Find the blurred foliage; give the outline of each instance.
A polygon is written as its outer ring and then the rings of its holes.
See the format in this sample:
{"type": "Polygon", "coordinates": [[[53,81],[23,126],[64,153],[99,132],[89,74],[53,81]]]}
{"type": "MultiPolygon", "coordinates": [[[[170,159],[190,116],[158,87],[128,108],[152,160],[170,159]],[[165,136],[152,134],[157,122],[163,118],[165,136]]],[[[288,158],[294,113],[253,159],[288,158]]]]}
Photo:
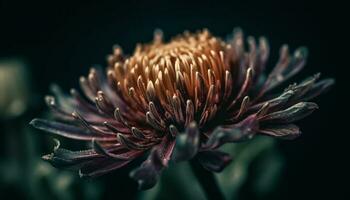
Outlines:
{"type": "Polygon", "coordinates": [[[80,179],[77,173],[73,173],[65,171],[59,171],[47,163],[41,160],[40,155],[43,151],[42,140],[39,135],[34,134],[28,124],[30,117],[25,113],[32,105],[30,101],[34,96],[31,90],[30,80],[26,66],[22,61],[14,59],[0,60],[0,104],[1,128],[0,143],[1,141],[0,180],[0,195],[11,195],[11,199],[35,199],[39,200],[50,199],[65,200],[82,199],[91,200],[100,199],[101,193],[101,184],[97,181],[88,181],[80,179]]]}
{"type": "MultiPolygon", "coordinates": [[[[277,149],[275,140],[273,138],[263,137],[258,137],[247,143],[229,144],[223,147],[224,152],[230,152],[234,159],[230,165],[222,172],[216,175],[217,180],[224,194],[227,199],[240,199],[240,191],[244,188],[254,192],[253,196],[258,199],[262,198],[267,194],[272,191],[278,182],[283,166],[284,161],[282,156],[277,149]]],[[[190,166],[186,163],[180,163],[169,167],[162,175],[160,182],[153,189],[140,193],[139,199],[143,200],[160,199],[189,199],[205,199],[204,194],[191,171],[190,166]]]]}
{"type": "Polygon", "coordinates": [[[2,190],[11,190],[19,192],[13,196],[15,197],[26,199],[52,199],[63,200],[82,199],[91,200],[98,199],[101,194],[101,188],[99,183],[83,180],[75,173],[57,170],[47,163],[41,160],[38,150],[38,145],[32,132],[22,124],[21,127],[16,126],[11,129],[7,125],[8,129],[5,131],[7,144],[4,148],[8,150],[5,153],[4,158],[0,162],[0,174],[1,178],[0,183],[2,190]],[[18,195],[26,195],[24,196],[16,196],[18,195]]]}
{"type": "Polygon", "coordinates": [[[30,84],[27,71],[26,66],[23,62],[17,59],[8,59],[4,60],[0,60],[0,119],[4,119],[15,117],[20,115],[24,112],[28,105],[29,100],[30,84]]]}

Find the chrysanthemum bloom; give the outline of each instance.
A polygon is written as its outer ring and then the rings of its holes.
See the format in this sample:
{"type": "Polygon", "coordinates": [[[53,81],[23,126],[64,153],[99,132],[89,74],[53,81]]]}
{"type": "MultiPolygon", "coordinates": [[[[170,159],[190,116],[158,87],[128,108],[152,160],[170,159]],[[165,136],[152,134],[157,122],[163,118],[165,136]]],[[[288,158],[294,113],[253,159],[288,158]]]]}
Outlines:
{"type": "Polygon", "coordinates": [[[211,35],[208,30],[195,33],[185,33],[174,38],[169,43],[163,43],[162,34],[158,31],[150,44],[138,44],[132,57],[124,55],[120,47],[115,47],[113,54],[108,57],[108,66],[104,72],[92,68],[88,76],[80,78],[80,86],[84,96],[72,88],[70,96],[60,93],[57,87],[53,89],[55,96],[47,96],[46,101],[57,120],[49,121],[42,119],[35,119],[30,123],[36,128],[71,139],[91,142],[91,148],[80,151],[72,151],[60,148],[58,143],[51,154],[42,157],[58,168],[79,169],[81,176],[95,177],[122,167],[139,157],[148,156],[141,166],[130,173],[131,177],[137,180],[141,189],[146,189],[155,185],[162,170],[171,163],[193,159],[197,161],[207,170],[219,172],[231,161],[230,155],[217,149],[223,144],[250,140],[258,134],[288,139],[293,139],[300,135],[300,131],[294,122],[312,113],[319,106],[308,101],[328,89],[333,82],[332,78],[317,82],[319,73],[298,84],[291,84],[284,90],[277,87],[296,74],[302,69],[306,62],[307,52],[306,48],[299,48],[291,55],[287,45],[282,46],[279,59],[271,72],[265,74],[265,67],[269,54],[269,47],[266,38],[260,38],[258,42],[252,37],[248,37],[246,45],[242,32],[238,30],[234,31],[233,38],[227,41],[211,35]]]}

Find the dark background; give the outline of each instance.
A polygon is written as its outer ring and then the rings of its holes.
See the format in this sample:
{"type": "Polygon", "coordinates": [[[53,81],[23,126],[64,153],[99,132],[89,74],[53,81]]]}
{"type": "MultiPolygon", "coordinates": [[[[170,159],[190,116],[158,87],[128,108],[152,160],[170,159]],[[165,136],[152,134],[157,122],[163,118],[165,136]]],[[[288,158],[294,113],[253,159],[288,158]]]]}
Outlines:
{"type": "MultiPolygon", "coordinates": [[[[204,1],[192,2],[148,1],[140,2],[128,0],[96,3],[87,1],[83,3],[54,1],[37,2],[25,1],[0,1],[0,58],[14,57],[24,59],[30,68],[34,83],[35,92],[42,96],[47,93],[49,84],[55,82],[67,90],[77,86],[79,76],[87,73],[90,66],[97,64],[104,65],[106,56],[111,52],[113,44],[120,44],[129,55],[137,42],[146,42],[152,39],[154,28],[160,28],[164,31],[166,39],[187,29],[193,31],[206,27],[217,36],[225,37],[231,33],[234,27],[240,26],[247,35],[267,36],[271,44],[272,62],[277,59],[279,47],[284,43],[288,43],[292,49],[305,44],[309,49],[309,61],[301,75],[308,76],[321,71],[324,77],[337,77],[341,67],[347,68],[344,57],[340,56],[344,40],[340,35],[345,25],[338,6],[334,1],[329,3],[297,1],[263,2],[247,3],[243,1],[222,2],[216,1],[208,2],[204,1]]],[[[341,114],[336,96],[342,88],[340,82],[327,94],[315,101],[322,107],[300,124],[304,134],[296,141],[281,141],[279,147],[286,158],[287,166],[282,178],[282,182],[267,199],[344,199],[348,185],[345,163],[348,158],[346,142],[348,131],[342,131],[341,114]]],[[[132,197],[135,192],[135,184],[127,178],[127,170],[116,172],[120,179],[125,179],[124,183],[114,183],[112,178],[106,178],[110,183],[110,187],[119,193],[114,199],[122,197],[132,197]]],[[[255,198],[251,191],[242,191],[242,198],[247,199],[255,198]]],[[[38,102],[36,113],[44,109],[44,102],[38,102]]]]}

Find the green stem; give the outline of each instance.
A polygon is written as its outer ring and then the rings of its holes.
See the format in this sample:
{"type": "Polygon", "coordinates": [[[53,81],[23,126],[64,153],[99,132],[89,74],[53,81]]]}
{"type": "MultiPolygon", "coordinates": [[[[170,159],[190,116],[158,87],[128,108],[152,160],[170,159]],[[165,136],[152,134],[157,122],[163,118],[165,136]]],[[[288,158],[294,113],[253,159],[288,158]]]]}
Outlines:
{"type": "Polygon", "coordinates": [[[194,174],[201,186],[208,200],[223,200],[225,199],[217,183],[213,173],[203,168],[200,164],[195,158],[190,161],[190,165],[194,174]]]}

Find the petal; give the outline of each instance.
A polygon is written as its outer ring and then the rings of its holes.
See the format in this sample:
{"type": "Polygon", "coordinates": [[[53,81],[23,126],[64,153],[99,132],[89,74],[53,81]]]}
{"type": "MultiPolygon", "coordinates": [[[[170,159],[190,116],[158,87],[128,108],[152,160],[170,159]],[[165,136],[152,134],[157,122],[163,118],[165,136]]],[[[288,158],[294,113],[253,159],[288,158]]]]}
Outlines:
{"type": "Polygon", "coordinates": [[[303,101],[307,101],[313,98],[318,96],[322,93],[327,92],[335,82],[335,80],[333,79],[324,79],[313,85],[313,86],[308,92],[303,95],[302,99],[303,101]]]}
{"type": "Polygon", "coordinates": [[[291,90],[287,90],[284,92],[279,96],[275,98],[271,99],[270,100],[259,103],[251,107],[250,107],[248,111],[252,112],[261,109],[262,106],[267,103],[269,104],[269,108],[270,110],[275,108],[279,108],[284,106],[294,94],[295,93],[291,90]]]}
{"type": "Polygon", "coordinates": [[[65,149],[59,147],[60,144],[58,140],[55,140],[56,144],[53,153],[43,156],[42,158],[47,161],[55,167],[65,169],[77,170],[78,168],[81,177],[94,177],[102,175],[115,169],[117,169],[129,163],[133,158],[127,160],[117,159],[112,159],[109,157],[97,154],[93,149],[84,150],[80,151],[72,151],[65,149]]]}
{"type": "Polygon", "coordinates": [[[296,121],[305,117],[310,114],[316,109],[318,108],[317,104],[310,102],[300,102],[284,110],[271,113],[266,115],[260,119],[261,122],[276,123],[290,123],[296,121]]]}
{"type": "Polygon", "coordinates": [[[286,91],[290,90],[294,92],[294,94],[292,98],[291,98],[289,102],[293,104],[297,102],[300,102],[301,97],[307,93],[314,85],[317,80],[320,76],[320,73],[318,73],[313,76],[307,78],[300,83],[298,84],[293,84],[289,86],[289,87],[285,89],[286,91]]]}
{"type": "Polygon", "coordinates": [[[130,173],[130,177],[134,179],[138,182],[139,186],[139,189],[144,190],[152,188],[157,182],[160,174],[164,166],[159,152],[158,149],[153,149],[150,154],[147,160],[142,163],[140,167],[134,170],[130,173]]]}
{"type": "Polygon", "coordinates": [[[204,143],[203,149],[213,149],[218,147],[226,143],[231,142],[237,142],[244,141],[250,139],[254,136],[255,132],[258,128],[258,121],[256,115],[250,115],[239,123],[232,126],[228,128],[219,127],[215,129],[211,135],[210,135],[208,140],[205,145],[204,143]]]}
{"type": "Polygon", "coordinates": [[[287,47],[286,45],[281,48],[281,52],[280,59],[276,66],[270,74],[267,80],[266,79],[266,84],[264,87],[263,91],[266,92],[274,88],[282,83],[299,72],[304,66],[306,62],[307,54],[307,49],[304,47],[299,48],[295,51],[293,56],[290,56],[288,50],[288,45],[287,47]]]}
{"type": "Polygon", "coordinates": [[[29,124],[38,129],[55,134],[61,136],[72,139],[80,140],[91,141],[94,139],[98,141],[115,141],[118,139],[117,138],[111,135],[101,135],[93,134],[89,131],[73,125],[70,125],[58,122],[50,121],[42,119],[33,119],[29,124]]]}
{"type": "Polygon", "coordinates": [[[125,151],[125,148],[121,145],[120,144],[119,148],[106,148],[101,144],[98,142],[94,140],[92,141],[92,145],[94,149],[98,154],[103,155],[110,158],[120,160],[129,160],[133,159],[143,152],[142,151],[128,150],[125,151]],[[119,151],[118,153],[114,151],[119,151]]]}
{"type": "Polygon", "coordinates": [[[260,128],[259,132],[266,135],[271,136],[278,138],[285,139],[294,139],[299,136],[300,136],[301,132],[298,126],[297,126],[293,124],[287,124],[285,125],[277,125],[260,128]]]}
{"type": "Polygon", "coordinates": [[[42,157],[43,159],[49,162],[54,166],[59,168],[72,169],[78,169],[83,165],[86,163],[90,162],[92,160],[98,158],[102,158],[95,151],[91,149],[87,150],[77,151],[72,151],[58,147],[60,146],[60,142],[59,141],[55,139],[55,145],[53,153],[46,155],[42,157]]]}
{"type": "Polygon", "coordinates": [[[140,167],[134,170],[130,173],[130,177],[137,181],[139,185],[139,189],[144,190],[152,188],[157,182],[160,174],[163,169],[167,166],[169,161],[172,154],[175,143],[175,141],[168,136],[165,136],[165,137],[161,143],[153,148],[150,153],[150,154],[147,159],[142,163],[140,167]]]}
{"type": "Polygon", "coordinates": [[[224,152],[218,151],[205,151],[198,153],[197,159],[205,169],[210,170],[208,171],[221,172],[232,160],[232,159],[230,155],[224,152]]]}
{"type": "Polygon", "coordinates": [[[153,144],[151,143],[144,145],[145,144],[141,144],[135,141],[132,141],[131,139],[120,133],[118,133],[117,136],[118,141],[122,144],[127,148],[131,150],[146,150],[152,146],[153,144]]]}

